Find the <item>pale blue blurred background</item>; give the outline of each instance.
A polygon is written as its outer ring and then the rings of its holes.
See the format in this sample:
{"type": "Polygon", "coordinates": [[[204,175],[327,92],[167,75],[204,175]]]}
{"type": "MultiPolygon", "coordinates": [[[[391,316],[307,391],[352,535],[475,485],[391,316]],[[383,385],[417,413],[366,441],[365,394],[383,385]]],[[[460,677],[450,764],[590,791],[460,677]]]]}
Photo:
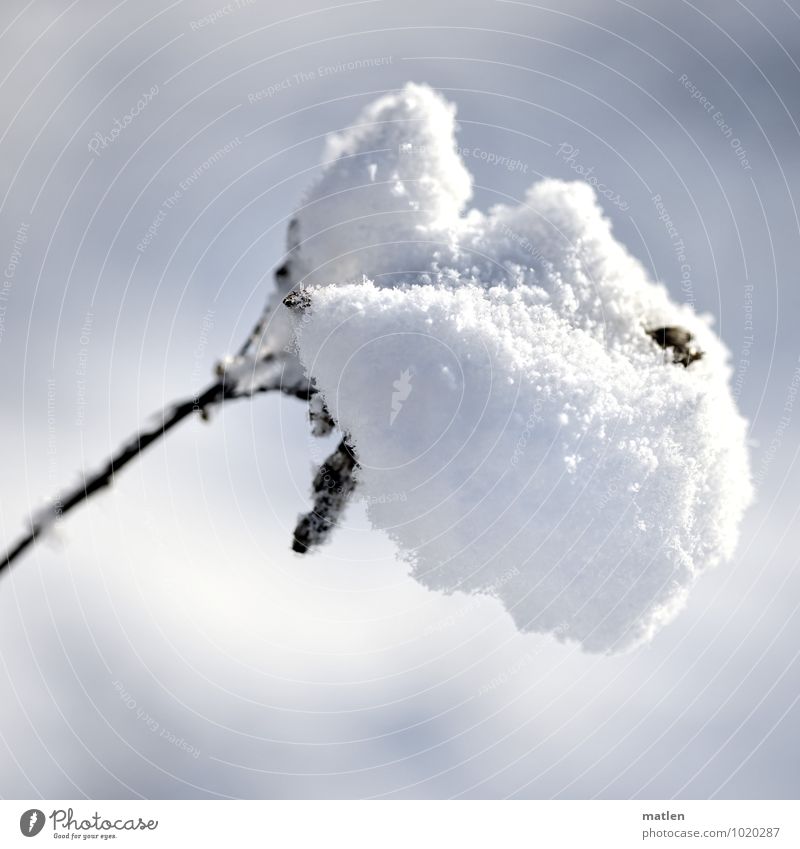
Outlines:
{"type": "Polygon", "coordinates": [[[317,169],[325,133],[347,126],[367,101],[410,80],[430,83],[459,105],[460,145],[518,159],[525,167],[510,171],[471,157],[478,207],[519,198],[538,175],[573,177],[579,164],[621,200],[604,204],[619,237],[680,298],[713,315],[737,365],[735,391],[750,422],[757,492],[735,560],[702,579],[685,612],[644,650],[612,659],[581,654],[546,638],[519,635],[497,603],[431,594],[408,579],[389,542],[368,528],[361,505],[354,503],[332,545],[304,560],[287,548],[296,514],[306,508],[312,465],[331,445],[310,440],[302,403],[270,396],[231,406],[207,425],[193,420],[122,475],[114,491],[69,517],[55,543],[41,545],[0,582],[0,795],[7,797],[710,797],[796,797],[800,792],[798,618],[799,301],[800,7],[796,1],[470,2],[375,0],[347,4],[131,0],[5,0],[0,13],[0,253],[1,487],[0,542],[18,535],[28,510],[102,460],[145,416],[206,383],[216,358],[236,348],[259,312],[282,254],[286,221],[317,169]],[[156,86],[158,92],[115,140],[94,154],[87,146],[156,86]],[[652,197],[659,194],[686,246],[688,281],[652,197]],[[181,181],[236,138],[238,142],[167,207],[181,181]],[[136,249],[161,208],[165,214],[145,251],[136,249]],[[557,152],[564,143],[579,151],[569,162],[557,152]],[[738,364],[752,331],[750,359],[738,364]]]}

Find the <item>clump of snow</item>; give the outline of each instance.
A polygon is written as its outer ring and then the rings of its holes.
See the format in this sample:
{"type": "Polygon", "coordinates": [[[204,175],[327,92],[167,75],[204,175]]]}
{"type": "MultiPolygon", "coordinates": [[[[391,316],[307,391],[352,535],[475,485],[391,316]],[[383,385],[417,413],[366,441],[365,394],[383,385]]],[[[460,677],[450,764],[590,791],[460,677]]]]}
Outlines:
{"type": "Polygon", "coordinates": [[[298,272],[306,284],[360,280],[364,274],[388,286],[451,267],[461,211],[471,196],[471,178],[455,147],[455,110],[426,86],[408,85],[400,95],[383,97],[365,109],[352,129],[329,138],[324,159],[328,165],[303,204],[297,216],[301,246],[297,253],[298,272]]]}
{"type": "Polygon", "coordinates": [[[370,521],[393,537],[416,579],[435,590],[493,594],[502,601],[521,630],[553,633],[595,652],[625,650],[648,639],[681,608],[699,573],[733,554],[741,516],[751,497],[745,430],[728,388],[727,352],[704,319],[674,302],[614,237],[589,185],[546,180],[531,187],[520,205],[465,212],[471,183],[454,145],[454,110],[427,87],[411,85],[367,108],[354,127],[329,142],[328,163],[297,216],[294,258],[308,306],[293,311],[300,358],[358,459],[357,482],[368,502],[370,521]],[[684,369],[646,331],[676,325],[691,332],[704,357],[684,369]],[[405,494],[402,500],[380,498],[388,492],[405,494]]]}

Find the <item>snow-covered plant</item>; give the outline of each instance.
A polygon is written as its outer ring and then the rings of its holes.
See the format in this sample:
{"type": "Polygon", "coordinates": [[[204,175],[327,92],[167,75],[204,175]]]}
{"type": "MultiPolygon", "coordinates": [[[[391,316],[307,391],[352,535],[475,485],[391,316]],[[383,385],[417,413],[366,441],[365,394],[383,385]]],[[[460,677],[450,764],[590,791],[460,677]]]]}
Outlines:
{"type": "Polygon", "coordinates": [[[468,208],[473,183],[456,149],[454,108],[426,86],[410,85],[369,105],[350,129],[328,140],[323,173],[304,199],[290,227],[287,257],[276,274],[277,288],[251,338],[237,356],[221,365],[217,394],[208,404],[275,388],[310,400],[311,426],[316,435],[338,428],[342,441],[314,478],[314,508],[299,520],[292,546],[301,553],[326,539],[358,488],[372,524],[390,535],[414,578],[436,591],[490,594],[502,601],[521,631],[550,632],[592,651],[615,652],[643,643],[678,612],[700,573],[731,556],[751,491],[744,426],[729,392],[728,353],[705,319],[675,301],[615,239],[590,186],[545,179],[530,187],[519,205],[497,205],[485,213],[468,208]]]}

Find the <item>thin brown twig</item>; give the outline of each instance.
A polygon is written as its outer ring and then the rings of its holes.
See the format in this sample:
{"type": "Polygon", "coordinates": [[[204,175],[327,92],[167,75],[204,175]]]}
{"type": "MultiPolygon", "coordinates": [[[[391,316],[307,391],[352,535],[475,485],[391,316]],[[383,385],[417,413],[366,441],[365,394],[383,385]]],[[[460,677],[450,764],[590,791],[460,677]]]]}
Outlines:
{"type": "Polygon", "coordinates": [[[307,401],[313,392],[309,384],[285,385],[281,382],[271,385],[243,391],[223,376],[197,396],[170,405],[162,411],[160,422],[150,428],[143,428],[122,446],[98,472],[83,478],[80,484],[57,499],[54,505],[41,513],[39,518],[31,517],[28,532],[0,556],[0,573],[7,568],[44,534],[51,525],[97,492],[108,487],[114,482],[116,474],[149,446],[163,437],[179,423],[194,413],[205,414],[210,406],[238,398],[250,398],[253,394],[275,390],[307,401]]]}

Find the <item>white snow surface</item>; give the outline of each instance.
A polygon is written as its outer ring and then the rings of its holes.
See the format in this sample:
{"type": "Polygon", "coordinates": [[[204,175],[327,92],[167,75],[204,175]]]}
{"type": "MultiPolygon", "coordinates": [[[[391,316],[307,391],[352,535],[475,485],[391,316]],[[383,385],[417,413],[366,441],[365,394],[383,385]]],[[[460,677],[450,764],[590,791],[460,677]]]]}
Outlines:
{"type": "Polygon", "coordinates": [[[431,589],[497,596],[522,631],[546,632],[595,652],[624,651],[649,639],[681,609],[698,575],[733,554],[742,515],[752,496],[745,438],[746,425],[730,396],[728,353],[703,317],[674,302],[614,237],[589,185],[545,180],[531,186],[518,206],[497,205],[485,213],[466,209],[472,182],[456,150],[454,108],[426,86],[411,85],[370,105],[351,128],[329,140],[324,171],[297,214],[295,280],[310,292],[310,306],[300,313],[276,308],[276,321],[293,323],[300,357],[342,431],[349,434],[361,467],[356,476],[373,525],[388,532],[415,578],[431,589]],[[705,357],[684,369],[648,336],[645,329],[677,324],[692,332],[705,357]]]}

